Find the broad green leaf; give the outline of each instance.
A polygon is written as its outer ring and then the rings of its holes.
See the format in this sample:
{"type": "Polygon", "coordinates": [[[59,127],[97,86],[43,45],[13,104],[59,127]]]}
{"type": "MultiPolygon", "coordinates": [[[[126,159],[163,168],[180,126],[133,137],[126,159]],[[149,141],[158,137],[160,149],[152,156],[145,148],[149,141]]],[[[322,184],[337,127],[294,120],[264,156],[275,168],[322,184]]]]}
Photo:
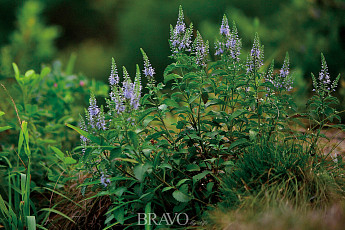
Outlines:
{"type": "Polygon", "coordinates": [[[143,182],[144,178],[144,176],[147,171],[151,166],[148,164],[142,164],[135,166],[133,169],[134,176],[140,181],[138,182],[143,182]]]}
{"type": "Polygon", "coordinates": [[[194,184],[205,177],[207,175],[211,173],[212,172],[207,170],[205,171],[204,171],[194,176],[193,177],[193,184],[194,184]]]}
{"type": "Polygon", "coordinates": [[[28,216],[26,217],[27,219],[28,230],[36,230],[36,221],[35,216],[28,216]]]}
{"type": "Polygon", "coordinates": [[[233,112],[230,116],[230,121],[239,116],[242,115],[242,114],[247,112],[248,111],[241,109],[236,110],[234,113],[233,112]]]}
{"type": "Polygon", "coordinates": [[[64,157],[65,157],[63,152],[57,148],[53,146],[50,146],[50,147],[56,154],[59,159],[63,161],[64,157]]]}
{"type": "Polygon", "coordinates": [[[145,110],[139,114],[138,119],[138,123],[139,123],[147,116],[152,112],[156,110],[156,109],[155,107],[151,107],[151,108],[145,110]]]}
{"type": "Polygon", "coordinates": [[[180,202],[188,202],[192,199],[190,197],[179,190],[177,190],[172,193],[174,194],[172,194],[175,199],[180,202]]]}
{"type": "Polygon", "coordinates": [[[169,74],[165,76],[164,77],[164,83],[166,83],[171,80],[180,79],[181,79],[183,78],[179,75],[172,73],[173,74],[169,74]]]}
{"type": "Polygon", "coordinates": [[[168,98],[166,99],[162,102],[168,106],[170,106],[176,108],[180,107],[178,103],[174,100],[168,98]]]}
{"type": "Polygon", "coordinates": [[[43,78],[50,73],[51,69],[48,67],[44,67],[41,71],[40,75],[41,77],[42,78],[43,78]]]}
{"type": "Polygon", "coordinates": [[[133,131],[128,131],[128,136],[134,148],[137,149],[139,144],[138,137],[138,135],[133,131]]]}
{"type": "Polygon", "coordinates": [[[186,170],[189,171],[200,171],[200,167],[196,164],[190,164],[186,166],[186,170]]]}
{"type": "Polygon", "coordinates": [[[244,144],[248,142],[248,140],[244,138],[240,138],[242,139],[239,139],[235,141],[231,144],[229,148],[230,150],[240,145],[244,144]]]}
{"type": "Polygon", "coordinates": [[[75,164],[78,162],[76,160],[71,157],[65,157],[63,161],[64,161],[65,164],[75,164]]]}

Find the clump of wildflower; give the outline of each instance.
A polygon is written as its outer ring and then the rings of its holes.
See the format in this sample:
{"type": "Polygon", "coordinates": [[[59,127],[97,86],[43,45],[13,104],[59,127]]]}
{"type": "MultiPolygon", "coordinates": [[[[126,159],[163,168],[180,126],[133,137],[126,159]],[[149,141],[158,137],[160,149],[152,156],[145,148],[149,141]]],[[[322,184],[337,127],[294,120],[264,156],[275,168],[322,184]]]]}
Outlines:
{"type": "Polygon", "coordinates": [[[91,94],[90,100],[90,104],[88,108],[87,118],[88,120],[88,124],[94,129],[96,128],[100,130],[105,130],[106,128],[105,118],[104,115],[103,108],[100,109],[97,105],[97,102],[95,97],[94,94],[91,94]]]}
{"type": "Polygon", "coordinates": [[[242,46],[241,39],[239,39],[238,32],[235,22],[233,22],[233,27],[232,31],[230,31],[227,18],[224,14],[220,30],[220,35],[222,36],[221,41],[216,40],[215,45],[215,49],[216,51],[214,55],[219,56],[223,54],[227,54],[234,62],[238,62],[240,59],[239,60],[240,51],[242,46]]]}
{"type": "MultiPolygon", "coordinates": [[[[85,154],[86,147],[89,140],[84,136],[82,135],[80,135],[81,145],[83,147],[82,149],[82,153],[85,154]]],[[[79,126],[81,129],[82,130],[87,132],[88,131],[85,121],[81,115],[79,115],[79,126]]]]}
{"type": "Polygon", "coordinates": [[[152,79],[154,74],[155,74],[155,70],[154,69],[151,65],[149,60],[145,52],[141,49],[143,55],[144,61],[144,68],[143,72],[146,77],[150,79],[152,79]]]}
{"type": "Polygon", "coordinates": [[[193,46],[193,50],[195,53],[195,63],[200,66],[205,67],[207,59],[206,59],[209,52],[209,45],[207,40],[206,43],[203,41],[202,37],[199,32],[197,32],[197,36],[194,42],[193,46]]]}
{"type": "Polygon", "coordinates": [[[273,60],[271,66],[269,69],[268,73],[266,77],[266,81],[271,82],[274,87],[275,90],[284,89],[288,91],[291,91],[292,89],[292,84],[293,84],[291,76],[288,74],[290,73],[289,68],[289,57],[287,52],[284,62],[282,68],[281,68],[278,76],[274,76],[273,73],[274,64],[273,60]]]}
{"type": "Polygon", "coordinates": [[[104,113],[103,107],[101,107],[100,111],[97,118],[96,125],[97,129],[102,130],[106,130],[106,125],[104,113]]]}
{"type": "MultiPolygon", "coordinates": [[[[136,76],[133,84],[125,67],[123,67],[123,74],[124,78],[122,83],[122,87],[119,86],[119,80],[118,76],[115,77],[115,84],[111,85],[110,100],[107,100],[108,107],[110,108],[110,115],[112,111],[116,112],[112,115],[118,115],[126,111],[137,110],[140,105],[139,103],[141,95],[141,80],[140,71],[138,65],[137,66],[136,76]]],[[[148,60],[144,63],[147,69],[146,73],[150,76],[153,76],[155,70],[151,66],[148,60]]],[[[116,66],[113,61],[112,70],[112,74],[115,73],[116,66]]],[[[112,84],[111,80],[110,84],[112,84]]],[[[117,71],[116,74],[117,75],[117,71]]]]}
{"type": "Polygon", "coordinates": [[[111,183],[110,179],[105,176],[103,172],[102,171],[100,181],[103,186],[106,187],[110,184],[111,184],[111,183]]]}
{"type": "Polygon", "coordinates": [[[171,49],[173,53],[173,55],[178,53],[182,51],[191,51],[191,45],[192,41],[191,40],[193,29],[193,25],[191,24],[188,29],[185,24],[184,21],[184,16],[182,8],[180,5],[178,18],[176,26],[174,28],[171,24],[170,29],[170,37],[169,41],[171,49]]]}
{"type": "Polygon", "coordinates": [[[225,47],[224,43],[220,42],[221,41],[216,40],[215,45],[215,51],[216,49],[215,55],[218,56],[219,56],[224,53],[224,47],[225,47]]]}
{"type": "Polygon", "coordinates": [[[141,91],[142,88],[141,83],[141,76],[139,67],[137,64],[136,69],[136,76],[133,85],[133,92],[134,96],[132,98],[130,103],[131,103],[133,109],[136,110],[138,109],[140,105],[141,91]]]}
{"type": "Polygon", "coordinates": [[[111,92],[110,93],[110,97],[111,101],[108,101],[109,107],[113,107],[111,106],[109,104],[112,104],[114,109],[118,115],[125,111],[125,107],[124,102],[123,92],[122,88],[117,87],[113,87],[111,92]]]}
{"type": "Polygon", "coordinates": [[[123,67],[123,74],[124,78],[123,83],[123,95],[125,99],[127,99],[131,100],[134,95],[133,94],[133,85],[129,77],[129,75],[125,67],[123,67]]]}
{"type": "Polygon", "coordinates": [[[145,53],[143,49],[140,49],[142,53],[144,61],[144,68],[143,72],[145,76],[148,80],[148,86],[152,91],[152,89],[154,86],[155,81],[153,76],[155,73],[154,69],[151,65],[148,58],[147,54],[145,53]]]}
{"type": "Polygon", "coordinates": [[[251,50],[251,53],[248,55],[246,67],[247,67],[247,74],[252,74],[258,70],[263,64],[264,54],[263,47],[260,43],[259,37],[257,33],[255,35],[253,46],[251,50]]]}
{"type": "Polygon", "coordinates": [[[113,59],[112,57],[111,73],[109,77],[109,82],[111,86],[115,85],[119,83],[119,78],[117,70],[117,66],[116,65],[114,57],[113,59]]]}
{"type": "Polygon", "coordinates": [[[330,94],[333,90],[334,92],[336,87],[337,87],[340,76],[340,74],[331,84],[330,76],[328,72],[328,69],[326,61],[324,56],[321,52],[321,70],[319,74],[318,81],[312,73],[313,84],[314,88],[313,91],[317,92],[319,95],[323,97],[330,94]]]}
{"type": "Polygon", "coordinates": [[[97,117],[100,110],[98,106],[97,107],[97,102],[95,97],[92,93],[89,102],[90,104],[88,108],[88,119],[89,125],[93,128],[95,128],[95,121],[97,117]]]}
{"type": "Polygon", "coordinates": [[[220,29],[220,34],[226,36],[230,36],[230,29],[228,24],[228,20],[226,16],[224,14],[222,22],[220,29]]]}
{"type": "Polygon", "coordinates": [[[230,55],[231,58],[236,62],[240,61],[239,54],[240,56],[242,44],[241,40],[238,35],[238,31],[235,22],[233,22],[233,28],[231,33],[225,45],[229,51],[230,55]]]}

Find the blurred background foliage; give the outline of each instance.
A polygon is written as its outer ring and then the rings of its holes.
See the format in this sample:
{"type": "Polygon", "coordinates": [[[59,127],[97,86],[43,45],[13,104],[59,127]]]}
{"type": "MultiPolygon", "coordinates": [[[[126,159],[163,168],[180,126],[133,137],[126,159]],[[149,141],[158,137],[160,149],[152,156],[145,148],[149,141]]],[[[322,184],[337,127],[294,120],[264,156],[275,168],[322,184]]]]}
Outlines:
{"type": "MultiPolygon", "coordinates": [[[[0,0],[0,44],[1,50],[0,79],[12,76],[11,62],[15,61],[21,69],[31,68],[38,70],[42,63],[48,63],[55,59],[60,59],[64,64],[72,52],[77,53],[76,72],[82,72],[90,78],[106,81],[109,74],[111,57],[115,57],[118,66],[126,65],[130,73],[134,74],[134,65],[142,62],[139,50],[140,46],[147,52],[153,65],[156,69],[157,77],[161,78],[163,70],[170,61],[167,57],[170,53],[168,42],[169,34],[169,24],[176,24],[178,5],[183,6],[187,23],[193,22],[196,29],[200,31],[204,38],[213,43],[218,32],[223,14],[227,15],[229,19],[236,22],[240,36],[243,40],[243,59],[246,52],[250,49],[255,32],[258,32],[265,47],[265,55],[268,63],[274,57],[277,69],[281,66],[285,53],[289,52],[299,98],[303,98],[311,84],[309,77],[311,72],[317,73],[320,68],[320,52],[325,53],[331,75],[334,79],[339,72],[345,77],[345,1],[339,0],[215,0],[176,0],[172,1],[162,0],[52,0],[48,1],[40,0],[0,0]]],[[[344,77],[341,81],[341,93],[345,98],[345,82],[344,77]]],[[[215,52],[212,44],[211,55],[215,52]]]]}

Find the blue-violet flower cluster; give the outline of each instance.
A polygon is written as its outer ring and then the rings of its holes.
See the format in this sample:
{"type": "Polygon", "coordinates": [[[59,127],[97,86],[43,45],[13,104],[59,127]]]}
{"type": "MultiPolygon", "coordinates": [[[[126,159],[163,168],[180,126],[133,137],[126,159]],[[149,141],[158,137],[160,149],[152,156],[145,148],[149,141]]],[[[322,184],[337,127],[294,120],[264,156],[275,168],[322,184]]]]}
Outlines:
{"type": "Polygon", "coordinates": [[[225,54],[230,57],[233,61],[233,62],[237,62],[240,61],[239,54],[240,56],[242,44],[241,39],[239,39],[237,28],[235,23],[233,23],[233,27],[231,32],[230,30],[227,17],[224,15],[220,29],[221,41],[216,40],[215,45],[215,51],[216,49],[215,55],[218,56],[225,54]]]}
{"type": "Polygon", "coordinates": [[[312,90],[315,91],[321,96],[325,96],[328,95],[333,91],[335,91],[335,89],[337,86],[340,76],[340,74],[331,84],[330,76],[328,70],[327,64],[325,58],[323,54],[321,54],[321,71],[320,71],[318,79],[317,80],[313,74],[312,75],[314,89],[312,90]]]}
{"type": "Polygon", "coordinates": [[[255,36],[253,46],[250,53],[247,58],[247,65],[246,63],[247,70],[247,74],[252,74],[258,71],[261,66],[263,65],[264,53],[263,47],[260,43],[259,37],[258,34],[255,34],[255,36]]]}
{"type": "Polygon", "coordinates": [[[170,29],[170,39],[169,41],[173,56],[181,52],[186,51],[190,52],[191,51],[191,47],[193,30],[193,26],[191,23],[188,29],[185,24],[184,21],[184,16],[183,11],[181,6],[180,5],[178,19],[176,26],[174,28],[171,24],[170,29]]]}

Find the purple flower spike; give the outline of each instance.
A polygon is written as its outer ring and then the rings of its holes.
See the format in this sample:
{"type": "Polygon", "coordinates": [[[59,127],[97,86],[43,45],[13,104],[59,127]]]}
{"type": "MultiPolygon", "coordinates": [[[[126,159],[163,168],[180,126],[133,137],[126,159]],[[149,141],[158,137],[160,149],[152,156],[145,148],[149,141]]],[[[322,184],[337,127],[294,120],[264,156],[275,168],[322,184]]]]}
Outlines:
{"type": "Polygon", "coordinates": [[[280,79],[281,84],[279,86],[284,88],[288,91],[292,90],[292,82],[293,84],[291,77],[289,75],[289,58],[288,53],[287,53],[282,67],[280,71],[279,77],[280,79]]]}
{"type": "Polygon", "coordinates": [[[206,60],[209,50],[208,40],[205,44],[199,32],[197,32],[197,36],[194,42],[193,46],[195,54],[196,61],[195,61],[197,65],[204,67],[206,66],[206,60]]]}
{"type": "Polygon", "coordinates": [[[97,105],[96,99],[94,95],[95,94],[91,94],[90,101],[89,99],[90,104],[88,110],[89,126],[90,124],[92,128],[95,128],[95,126],[94,122],[95,118],[98,114],[100,110],[98,106],[97,105]]]}
{"type": "Polygon", "coordinates": [[[247,67],[247,74],[252,74],[258,70],[263,64],[264,55],[263,46],[261,46],[258,34],[255,34],[254,42],[251,51],[250,55],[248,55],[246,67],[247,67]]]}
{"type": "Polygon", "coordinates": [[[170,37],[169,41],[172,52],[173,52],[173,56],[180,52],[184,51],[188,51],[189,53],[191,50],[191,46],[190,48],[192,42],[191,39],[193,32],[193,27],[192,23],[187,29],[185,22],[184,24],[184,16],[183,11],[181,6],[180,5],[178,18],[176,26],[174,28],[171,24],[170,29],[170,37]]]}
{"type": "Polygon", "coordinates": [[[241,54],[241,50],[242,44],[241,39],[239,39],[237,28],[235,22],[233,22],[233,28],[231,34],[228,39],[226,46],[229,50],[230,54],[230,56],[234,62],[236,62],[240,61],[239,55],[241,54]]]}
{"type": "Polygon", "coordinates": [[[154,69],[151,65],[149,60],[146,54],[142,48],[141,51],[143,56],[144,62],[144,68],[143,72],[146,77],[150,80],[151,79],[153,79],[153,75],[155,74],[155,70],[154,69]]]}
{"type": "Polygon", "coordinates": [[[97,117],[96,125],[97,129],[102,130],[106,130],[106,124],[104,114],[103,107],[101,107],[101,109],[97,117]]]}
{"type": "Polygon", "coordinates": [[[109,77],[109,82],[111,86],[112,86],[119,83],[119,78],[117,70],[117,68],[114,58],[112,58],[112,60],[111,73],[109,77]]]}
{"type": "Polygon", "coordinates": [[[225,36],[229,36],[230,34],[230,29],[228,24],[228,20],[226,16],[224,14],[222,22],[220,29],[220,34],[225,36]]]}
{"type": "Polygon", "coordinates": [[[312,75],[314,89],[312,90],[316,92],[323,97],[330,94],[333,90],[334,92],[336,87],[337,87],[339,79],[340,79],[340,74],[331,84],[330,76],[329,74],[327,64],[324,56],[321,52],[321,71],[320,71],[318,79],[317,80],[313,74],[312,75]]]}
{"type": "Polygon", "coordinates": [[[179,11],[178,20],[176,25],[175,28],[175,33],[178,34],[183,34],[185,32],[186,26],[184,22],[184,16],[182,7],[180,4],[179,11]]]}
{"type": "Polygon", "coordinates": [[[140,101],[142,85],[141,87],[141,78],[139,66],[137,65],[136,75],[133,86],[133,91],[134,95],[131,100],[131,105],[134,110],[136,110],[138,109],[140,105],[139,101],[140,101]]]}
{"type": "Polygon", "coordinates": [[[123,72],[124,78],[123,85],[122,89],[123,87],[123,95],[125,99],[131,99],[133,96],[133,88],[132,83],[130,79],[127,71],[125,67],[123,67],[123,72]]]}
{"type": "MultiPolygon", "coordinates": [[[[293,82],[291,76],[288,74],[290,73],[289,68],[289,57],[287,52],[282,68],[281,67],[280,71],[279,75],[275,76],[273,75],[274,65],[274,61],[272,61],[272,63],[265,78],[266,81],[272,83],[273,87],[274,85],[274,90],[279,90],[284,89],[288,91],[291,91],[293,82]]],[[[270,92],[272,90],[268,88],[267,90],[270,92]]]]}

